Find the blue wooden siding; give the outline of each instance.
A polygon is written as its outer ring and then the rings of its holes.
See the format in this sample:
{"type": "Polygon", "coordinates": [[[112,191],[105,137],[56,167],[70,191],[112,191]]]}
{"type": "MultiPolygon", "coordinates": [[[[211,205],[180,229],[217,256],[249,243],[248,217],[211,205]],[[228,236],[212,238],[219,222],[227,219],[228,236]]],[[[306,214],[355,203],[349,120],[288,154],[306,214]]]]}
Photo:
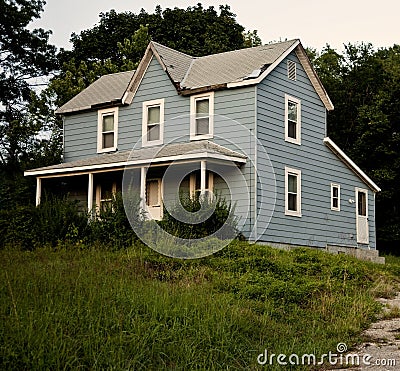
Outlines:
{"type": "MultiPolygon", "coordinates": [[[[355,187],[369,188],[322,143],[325,136],[325,107],[314,90],[295,54],[293,52],[288,58],[297,63],[297,81],[287,79],[286,59],[257,87],[257,124],[258,137],[271,158],[276,178],[276,203],[274,213],[267,229],[260,239],[261,241],[320,247],[324,247],[328,244],[348,246],[357,246],[356,219],[356,203],[349,203],[349,199],[355,200],[355,187]],[[285,93],[301,100],[301,146],[284,141],[284,117],[285,93]],[[302,217],[285,216],[285,166],[301,171],[301,205],[302,217]],[[341,208],[339,212],[331,210],[331,182],[341,185],[341,208]]],[[[370,247],[375,247],[374,212],[373,192],[369,190],[370,247]]],[[[258,160],[258,170],[261,176],[258,186],[258,204],[261,200],[260,187],[266,180],[263,176],[266,167],[264,161],[258,160]]],[[[267,224],[270,217],[264,210],[260,210],[259,224],[267,224]]]]}
{"type": "MultiPolygon", "coordinates": [[[[240,152],[245,151],[250,157],[247,164],[243,165],[241,169],[244,175],[244,181],[248,184],[249,194],[243,192],[243,179],[236,175],[229,176],[231,192],[239,205],[237,212],[242,215],[247,214],[247,208],[249,219],[245,223],[244,233],[248,234],[251,228],[251,218],[254,213],[254,188],[252,181],[254,174],[252,162],[254,155],[253,141],[251,137],[255,126],[255,87],[246,87],[238,89],[214,92],[214,142],[240,152]]],[[[142,102],[158,99],[164,99],[164,144],[180,142],[188,142],[190,138],[190,97],[178,95],[175,88],[165,72],[154,57],[150,63],[132,102],[129,106],[119,107],[118,124],[118,150],[121,151],[141,148],[142,125],[142,102]]],[[[68,116],[66,116],[64,126],[65,143],[64,152],[64,162],[72,161],[97,155],[97,111],[92,111],[68,116]]],[[[221,191],[225,194],[227,190],[223,187],[221,182],[216,181],[215,185],[217,189],[222,186],[221,191]]],[[[164,192],[169,193],[168,185],[164,184],[164,192]]]]}

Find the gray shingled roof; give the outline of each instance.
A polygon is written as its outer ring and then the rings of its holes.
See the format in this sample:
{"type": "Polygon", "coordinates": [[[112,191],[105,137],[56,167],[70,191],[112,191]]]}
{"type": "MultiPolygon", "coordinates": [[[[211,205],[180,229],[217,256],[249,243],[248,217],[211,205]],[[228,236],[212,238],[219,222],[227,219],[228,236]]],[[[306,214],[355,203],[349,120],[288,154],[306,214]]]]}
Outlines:
{"type": "Polygon", "coordinates": [[[221,84],[241,81],[247,78],[253,71],[258,70],[264,71],[267,66],[273,63],[298,40],[288,41],[232,51],[195,58],[166,47],[156,43],[153,43],[158,53],[166,66],[168,72],[174,80],[180,82],[181,88],[191,89],[221,84]],[[180,65],[179,69],[176,65],[180,65]]]}
{"type": "MultiPolygon", "coordinates": [[[[255,47],[200,57],[193,57],[152,41],[153,47],[164,64],[168,73],[174,82],[180,84],[181,89],[192,89],[222,84],[226,84],[244,80],[255,70],[263,70],[269,65],[273,63],[289,48],[298,40],[292,40],[283,42],[255,47]]],[[[99,105],[109,103],[120,103],[134,76],[135,71],[127,71],[102,76],[97,80],[61,107],[55,111],[59,114],[66,114],[94,108],[99,105]]]]}
{"type": "Polygon", "coordinates": [[[162,147],[154,147],[144,148],[132,151],[125,151],[108,154],[102,154],[92,157],[50,166],[33,169],[26,171],[24,175],[44,175],[48,173],[56,172],[60,173],[80,170],[94,168],[104,165],[109,165],[110,169],[114,163],[117,166],[124,166],[130,163],[147,163],[160,161],[165,157],[170,157],[186,155],[193,155],[205,153],[212,158],[215,155],[222,155],[238,159],[241,162],[246,159],[246,156],[240,153],[206,140],[201,140],[188,143],[179,143],[169,144],[162,147]]]}
{"type": "Polygon", "coordinates": [[[56,110],[56,113],[62,114],[75,112],[83,110],[90,109],[94,106],[101,104],[121,101],[132,78],[135,71],[129,71],[105,75],[104,75],[90,85],[61,107],[56,110]]]}

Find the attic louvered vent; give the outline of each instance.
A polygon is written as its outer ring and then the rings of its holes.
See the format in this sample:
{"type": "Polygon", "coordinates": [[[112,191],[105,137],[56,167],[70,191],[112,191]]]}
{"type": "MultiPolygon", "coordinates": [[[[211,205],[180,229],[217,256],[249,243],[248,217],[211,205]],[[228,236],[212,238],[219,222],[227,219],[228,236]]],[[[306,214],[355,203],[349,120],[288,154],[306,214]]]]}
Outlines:
{"type": "Polygon", "coordinates": [[[288,60],[287,63],[287,68],[288,78],[291,80],[296,81],[296,62],[294,62],[290,60],[288,60]]]}

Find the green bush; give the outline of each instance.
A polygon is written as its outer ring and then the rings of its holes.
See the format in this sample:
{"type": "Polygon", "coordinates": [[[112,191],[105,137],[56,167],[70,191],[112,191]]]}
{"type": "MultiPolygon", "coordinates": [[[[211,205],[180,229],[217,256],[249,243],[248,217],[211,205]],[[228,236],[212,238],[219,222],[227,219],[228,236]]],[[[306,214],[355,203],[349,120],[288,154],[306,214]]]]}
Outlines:
{"type": "MultiPolygon", "coordinates": [[[[113,198],[111,204],[91,215],[81,212],[78,201],[70,200],[66,197],[45,196],[39,206],[30,205],[17,207],[10,210],[0,210],[0,247],[13,246],[28,250],[33,250],[38,246],[49,245],[53,247],[60,245],[70,244],[83,246],[95,243],[112,248],[130,247],[137,238],[131,227],[125,212],[121,194],[117,193],[113,198]]],[[[133,200],[128,211],[136,216],[130,219],[135,223],[141,223],[138,201],[133,200]]]]}
{"type": "MultiPolygon", "coordinates": [[[[127,217],[121,192],[117,192],[113,197],[111,203],[105,204],[89,222],[90,232],[85,238],[91,242],[97,241],[115,248],[120,248],[130,246],[138,239],[127,217]]],[[[135,226],[135,228],[139,228],[143,221],[140,209],[140,199],[133,199],[129,205],[130,220],[135,226]]]]}
{"type": "Polygon", "coordinates": [[[195,197],[190,197],[187,195],[182,194],[180,198],[180,202],[176,202],[169,210],[164,207],[163,218],[158,224],[167,232],[178,237],[188,239],[197,239],[209,236],[215,233],[217,238],[224,239],[229,239],[240,235],[237,228],[238,220],[234,213],[235,208],[219,195],[215,195],[213,198],[203,197],[197,193],[195,197]]]}

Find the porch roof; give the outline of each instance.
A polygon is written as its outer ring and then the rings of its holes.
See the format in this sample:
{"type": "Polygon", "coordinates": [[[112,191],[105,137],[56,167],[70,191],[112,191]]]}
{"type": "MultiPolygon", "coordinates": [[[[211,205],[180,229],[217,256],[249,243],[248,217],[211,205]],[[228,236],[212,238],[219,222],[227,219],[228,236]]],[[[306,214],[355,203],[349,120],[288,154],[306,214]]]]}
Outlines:
{"type": "Polygon", "coordinates": [[[28,170],[24,172],[24,176],[45,176],[58,174],[61,176],[64,174],[77,172],[82,173],[107,169],[123,168],[128,165],[150,165],[154,163],[177,161],[185,161],[199,159],[211,159],[229,161],[239,163],[245,163],[247,157],[243,154],[232,150],[207,140],[201,140],[188,143],[175,143],[162,146],[152,147],[129,151],[124,151],[107,154],[100,154],[96,156],[79,160],[28,170]]]}

